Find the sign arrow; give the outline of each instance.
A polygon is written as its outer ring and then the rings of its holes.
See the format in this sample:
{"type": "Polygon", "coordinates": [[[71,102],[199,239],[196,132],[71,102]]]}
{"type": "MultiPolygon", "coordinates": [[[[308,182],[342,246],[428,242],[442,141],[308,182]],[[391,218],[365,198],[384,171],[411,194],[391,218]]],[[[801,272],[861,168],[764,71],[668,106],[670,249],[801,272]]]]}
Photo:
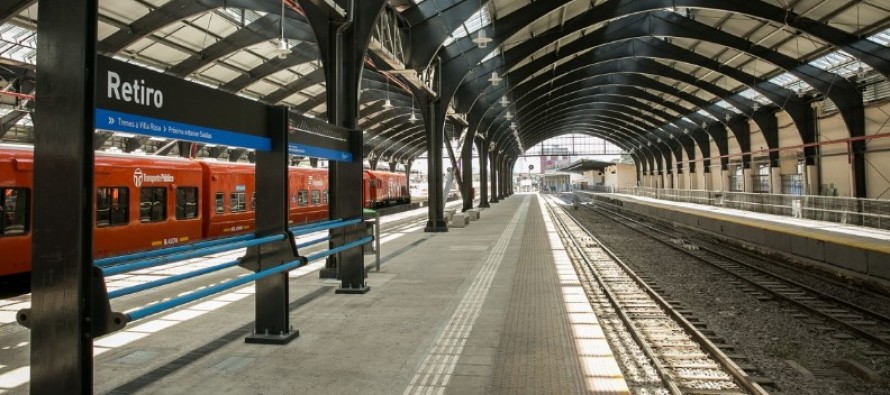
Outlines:
{"type": "Polygon", "coordinates": [[[114,118],[112,117],[108,117],[108,124],[110,125],[114,125],[115,123],[114,118]]]}

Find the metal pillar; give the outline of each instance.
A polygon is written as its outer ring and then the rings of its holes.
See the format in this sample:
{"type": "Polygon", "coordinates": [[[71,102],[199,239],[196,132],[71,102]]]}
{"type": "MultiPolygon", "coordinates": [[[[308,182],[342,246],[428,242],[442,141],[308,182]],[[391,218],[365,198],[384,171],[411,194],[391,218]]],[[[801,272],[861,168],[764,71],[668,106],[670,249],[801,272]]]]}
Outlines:
{"type": "Polygon", "coordinates": [[[490,203],[498,203],[498,192],[499,188],[498,181],[499,171],[497,157],[498,159],[498,154],[496,150],[491,150],[489,154],[490,156],[491,189],[491,196],[490,203]]]}
{"type": "Polygon", "coordinates": [[[94,104],[97,14],[97,0],[43,0],[38,5],[41,21],[38,27],[37,77],[40,82],[37,87],[36,111],[45,115],[35,119],[34,179],[32,243],[32,266],[31,363],[30,393],[35,394],[91,394],[93,389],[93,348],[92,313],[94,309],[92,269],[93,227],[94,104]]]}
{"type": "MultiPolygon", "coordinates": [[[[285,239],[280,242],[267,244],[248,248],[241,265],[251,270],[258,271],[267,269],[291,262],[297,259],[298,254],[293,239],[288,231],[288,111],[286,107],[269,107],[268,125],[271,148],[270,152],[258,151],[256,158],[256,188],[257,192],[256,229],[257,238],[277,234],[286,234],[285,239]]],[[[246,343],[285,344],[299,336],[299,332],[290,327],[288,307],[289,299],[288,271],[256,280],[255,312],[256,316],[254,333],[245,339],[246,343]]]]}
{"type": "Polygon", "coordinates": [[[472,153],[473,143],[472,138],[466,138],[464,144],[461,148],[462,178],[463,182],[462,191],[463,200],[462,211],[466,211],[473,208],[474,195],[479,192],[473,190],[472,153]]]}
{"type": "MultiPolygon", "coordinates": [[[[424,232],[448,232],[447,222],[444,217],[444,205],[446,197],[444,193],[444,181],[442,161],[443,155],[445,121],[447,106],[443,106],[439,99],[430,97],[425,92],[418,91],[414,92],[418,98],[426,128],[428,165],[428,221],[424,232]]],[[[440,73],[436,73],[436,79],[442,78],[440,73]]]]}
{"type": "Polygon", "coordinates": [[[489,169],[488,150],[488,146],[487,141],[479,141],[477,145],[477,151],[479,155],[480,175],[480,199],[479,208],[486,208],[490,207],[488,198],[489,192],[488,167],[489,169]]]}
{"type": "MultiPolygon", "coordinates": [[[[363,168],[362,132],[356,129],[358,123],[360,86],[364,60],[368,47],[373,26],[386,0],[351,1],[348,9],[349,19],[342,22],[324,3],[312,0],[299,0],[316,36],[325,71],[327,96],[327,112],[330,123],[352,130],[349,136],[349,150],[353,156],[353,162],[332,162],[329,166],[329,215],[331,219],[362,217],[362,199],[360,193],[352,192],[361,187],[363,168]]],[[[337,254],[329,258],[324,269],[320,270],[320,277],[327,278],[336,277],[342,281],[337,293],[363,293],[369,290],[365,282],[363,249],[355,248],[337,254]]],[[[331,230],[331,249],[367,236],[364,223],[353,226],[331,230]]]]}
{"type": "Polygon", "coordinates": [[[502,153],[499,153],[498,158],[498,199],[502,201],[505,197],[505,179],[508,177],[505,171],[505,167],[503,158],[502,153]]]}

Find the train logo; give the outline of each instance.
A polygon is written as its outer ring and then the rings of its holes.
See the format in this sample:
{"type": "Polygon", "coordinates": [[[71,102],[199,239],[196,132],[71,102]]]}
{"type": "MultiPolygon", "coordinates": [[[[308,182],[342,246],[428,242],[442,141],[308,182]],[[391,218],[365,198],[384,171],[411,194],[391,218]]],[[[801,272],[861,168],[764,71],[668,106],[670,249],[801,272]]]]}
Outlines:
{"type": "Polygon", "coordinates": [[[144,179],[144,175],[141,169],[142,168],[138,168],[136,169],[135,169],[133,177],[134,183],[137,188],[140,187],[143,183],[144,179]]]}

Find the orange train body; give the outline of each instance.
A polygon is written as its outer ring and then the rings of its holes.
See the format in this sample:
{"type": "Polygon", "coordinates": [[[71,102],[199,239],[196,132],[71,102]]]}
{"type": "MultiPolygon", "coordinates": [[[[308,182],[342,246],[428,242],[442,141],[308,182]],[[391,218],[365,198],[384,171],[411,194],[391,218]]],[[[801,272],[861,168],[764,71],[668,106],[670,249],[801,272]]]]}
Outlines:
{"type": "MultiPolygon", "coordinates": [[[[94,257],[99,258],[252,232],[254,228],[255,198],[255,167],[250,164],[198,161],[189,159],[97,153],[95,162],[94,241],[94,257]]],[[[0,267],[0,276],[30,271],[33,191],[33,153],[29,147],[0,147],[0,267]]],[[[292,225],[328,219],[328,178],[326,169],[290,168],[289,173],[288,220],[292,225]]],[[[363,177],[364,207],[375,207],[410,202],[405,174],[366,170],[363,177]]]]}

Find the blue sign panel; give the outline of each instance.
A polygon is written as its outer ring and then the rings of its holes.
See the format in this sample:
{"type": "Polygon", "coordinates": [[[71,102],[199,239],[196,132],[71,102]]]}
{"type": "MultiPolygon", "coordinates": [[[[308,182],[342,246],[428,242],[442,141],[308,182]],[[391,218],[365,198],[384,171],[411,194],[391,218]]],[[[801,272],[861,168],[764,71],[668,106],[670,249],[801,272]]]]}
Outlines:
{"type": "Polygon", "coordinates": [[[353,156],[350,152],[324,148],[301,144],[290,143],[288,146],[288,153],[292,155],[311,157],[321,158],[335,161],[350,162],[353,160],[353,156]]]}
{"type": "Polygon", "coordinates": [[[177,122],[173,122],[160,119],[97,108],[95,112],[95,127],[99,129],[160,137],[171,139],[230,146],[235,146],[264,151],[271,150],[271,144],[269,138],[177,122]]]}

